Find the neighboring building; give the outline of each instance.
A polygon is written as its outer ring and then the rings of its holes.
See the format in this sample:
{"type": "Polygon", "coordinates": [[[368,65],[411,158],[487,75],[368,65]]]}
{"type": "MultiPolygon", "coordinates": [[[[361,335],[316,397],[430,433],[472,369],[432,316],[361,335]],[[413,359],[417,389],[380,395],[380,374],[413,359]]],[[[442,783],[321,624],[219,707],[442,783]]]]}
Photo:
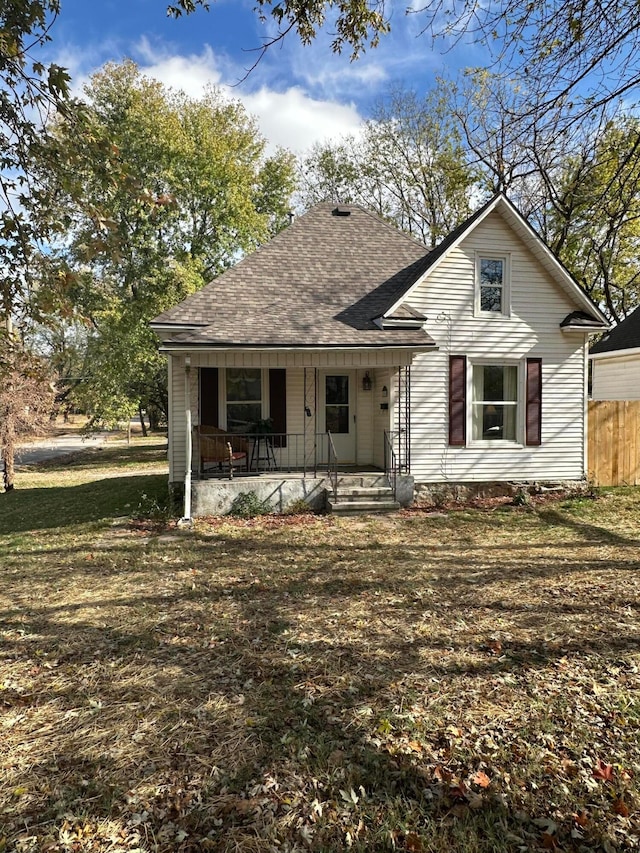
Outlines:
{"type": "Polygon", "coordinates": [[[614,328],[599,341],[591,347],[590,356],[592,363],[592,399],[597,400],[640,400],[640,307],[614,328]]]}
{"type": "MultiPolygon", "coordinates": [[[[305,495],[317,500],[324,470],[342,473],[379,470],[390,477],[402,503],[410,502],[413,484],[580,480],[585,476],[588,334],[608,327],[604,316],[507,199],[498,194],[431,251],[357,205],[318,204],[265,245],[179,305],[158,316],[152,324],[169,359],[170,428],[169,453],[171,483],[185,482],[190,454],[194,477],[208,460],[216,471],[227,469],[214,450],[203,451],[207,432],[243,434],[232,442],[237,468],[261,469],[281,482],[270,493],[282,507],[285,484],[305,473],[305,495]],[[271,427],[269,439],[258,437],[271,427]]],[[[194,515],[212,510],[204,496],[211,480],[193,482],[194,515]]],[[[250,487],[237,478],[235,489],[250,487]]]]}

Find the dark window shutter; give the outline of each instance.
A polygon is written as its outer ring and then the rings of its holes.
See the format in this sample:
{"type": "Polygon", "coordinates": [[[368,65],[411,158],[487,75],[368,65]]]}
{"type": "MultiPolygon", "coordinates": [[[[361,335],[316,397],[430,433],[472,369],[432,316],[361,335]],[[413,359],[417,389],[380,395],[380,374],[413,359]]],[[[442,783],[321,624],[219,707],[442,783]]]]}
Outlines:
{"type": "Polygon", "coordinates": [[[219,427],[219,375],[218,368],[200,368],[200,425],[219,427]]]}
{"type": "Polygon", "coordinates": [[[541,446],[542,395],[542,360],[538,358],[528,358],[526,364],[526,446],[541,446]]]}
{"type": "MultiPolygon", "coordinates": [[[[283,434],[287,432],[287,422],[286,411],[287,407],[286,392],[286,369],[269,369],[269,416],[272,422],[273,428],[273,432],[283,434]]],[[[286,435],[274,436],[274,446],[279,447],[286,447],[286,435]]]]}
{"type": "Polygon", "coordinates": [[[467,403],[467,356],[456,356],[452,355],[449,359],[449,446],[465,446],[466,442],[467,403]]]}

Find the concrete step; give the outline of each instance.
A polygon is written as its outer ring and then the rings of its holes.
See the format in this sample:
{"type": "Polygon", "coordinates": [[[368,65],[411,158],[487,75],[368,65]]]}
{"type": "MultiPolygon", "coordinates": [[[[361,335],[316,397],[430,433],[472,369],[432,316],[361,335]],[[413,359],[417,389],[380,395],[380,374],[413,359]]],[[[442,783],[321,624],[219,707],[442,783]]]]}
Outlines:
{"type": "Polygon", "coordinates": [[[363,500],[388,499],[393,500],[393,493],[392,488],[388,486],[370,487],[338,487],[338,495],[340,499],[363,500]]]}
{"type": "Polygon", "coordinates": [[[364,488],[387,487],[390,485],[387,477],[382,474],[342,474],[338,475],[338,489],[345,488],[364,488]]]}
{"type": "Polygon", "coordinates": [[[352,500],[339,498],[337,502],[332,498],[329,498],[327,502],[328,510],[330,514],[342,516],[353,515],[388,513],[394,512],[400,509],[400,504],[396,501],[392,500],[352,500]]]}

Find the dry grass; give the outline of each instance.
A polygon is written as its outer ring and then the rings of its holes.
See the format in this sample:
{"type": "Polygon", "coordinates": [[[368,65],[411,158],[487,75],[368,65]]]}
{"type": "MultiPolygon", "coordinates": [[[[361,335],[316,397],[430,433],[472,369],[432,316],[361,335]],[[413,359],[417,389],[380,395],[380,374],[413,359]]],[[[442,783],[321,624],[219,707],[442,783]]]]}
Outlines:
{"type": "Polygon", "coordinates": [[[481,510],[340,521],[318,518],[202,523],[191,533],[139,524],[111,526],[94,518],[81,522],[0,531],[0,728],[1,734],[0,851],[314,851],[397,849],[411,851],[587,851],[640,849],[639,567],[640,509],[637,490],[533,508],[481,510]]]}

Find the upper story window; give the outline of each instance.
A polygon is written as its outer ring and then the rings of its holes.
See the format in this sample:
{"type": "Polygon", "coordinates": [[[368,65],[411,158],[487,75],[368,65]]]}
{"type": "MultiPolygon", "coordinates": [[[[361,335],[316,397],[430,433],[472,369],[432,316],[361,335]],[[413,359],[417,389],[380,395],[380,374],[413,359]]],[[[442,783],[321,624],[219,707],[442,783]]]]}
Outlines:
{"type": "Polygon", "coordinates": [[[510,310],[509,299],[510,295],[509,280],[509,260],[507,256],[500,256],[478,255],[476,262],[476,314],[509,316],[510,310]]]}

